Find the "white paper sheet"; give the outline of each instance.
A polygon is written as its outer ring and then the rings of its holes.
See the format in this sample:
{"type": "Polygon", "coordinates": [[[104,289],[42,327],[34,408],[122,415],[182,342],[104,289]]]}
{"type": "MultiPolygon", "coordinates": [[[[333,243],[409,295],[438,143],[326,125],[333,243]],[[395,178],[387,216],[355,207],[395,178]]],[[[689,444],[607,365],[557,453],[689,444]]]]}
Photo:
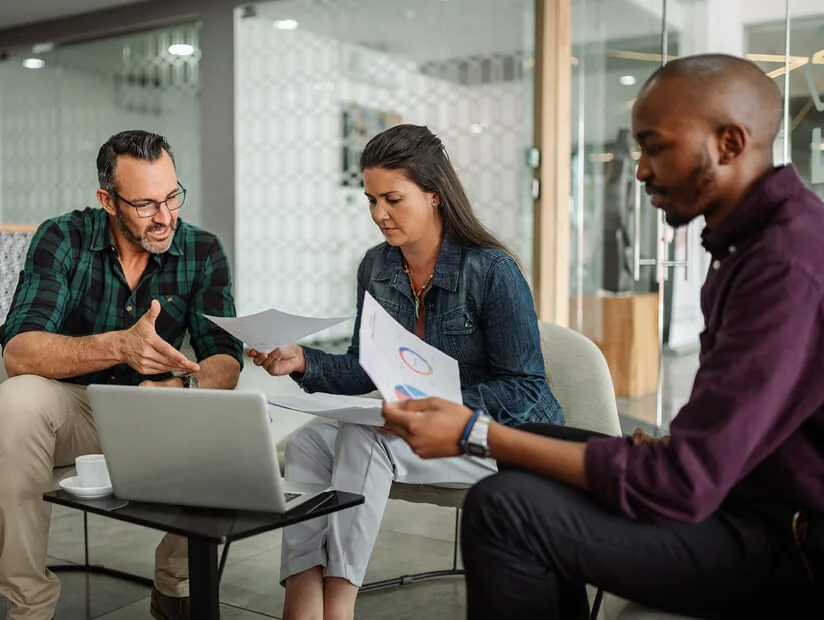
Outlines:
{"type": "Polygon", "coordinates": [[[382,401],[374,398],[349,396],[320,393],[288,396],[268,396],[267,399],[270,404],[280,407],[346,422],[374,426],[380,426],[385,423],[381,413],[382,401]]]}
{"type": "Polygon", "coordinates": [[[353,317],[321,318],[314,318],[294,315],[272,309],[254,314],[235,318],[203,315],[208,319],[251,347],[261,352],[268,353],[280,346],[295,342],[300,339],[338,324],[353,317]]]}
{"type": "Polygon", "coordinates": [[[438,397],[462,404],[459,369],[457,361],[423,341],[395,321],[367,291],[364,297],[360,329],[360,363],[384,398],[391,402],[430,397],[438,397]]]}

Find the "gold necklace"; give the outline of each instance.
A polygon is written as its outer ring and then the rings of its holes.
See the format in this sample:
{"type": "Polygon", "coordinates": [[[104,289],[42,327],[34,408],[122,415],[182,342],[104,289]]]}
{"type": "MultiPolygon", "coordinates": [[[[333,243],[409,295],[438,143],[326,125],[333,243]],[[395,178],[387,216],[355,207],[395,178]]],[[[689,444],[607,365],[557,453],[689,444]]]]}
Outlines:
{"type": "Polygon", "coordinates": [[[415,304],[415,318],[418,319],[420,315],[420,302],[423,294],[431,283],[434,276],[434,268],[430,275],[425,279],[419,289],[416,289],[411,271],[406,261],[404,259],[403,264],[404,272],[407,274],[415,304]]]}

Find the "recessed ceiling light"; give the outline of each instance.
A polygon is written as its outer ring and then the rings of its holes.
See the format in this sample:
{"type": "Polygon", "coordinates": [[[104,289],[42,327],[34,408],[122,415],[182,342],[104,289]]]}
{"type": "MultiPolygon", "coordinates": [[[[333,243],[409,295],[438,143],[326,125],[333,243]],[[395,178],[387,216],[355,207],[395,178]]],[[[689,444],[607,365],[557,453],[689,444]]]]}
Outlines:
{"type": "Polygon", "coordinates": [[[176,56],[188,56],[193,55],[194,51],[194,47],[192,45],[179,43],[170,45],[168,49],[169,53],[176,56]]]}
{"type": "Polygon", "coordinates": [[[42,59],[36,58],[27,58],[22,61],[23,67],[30,69],[40,69],[44,67],[46,63],[42,59]]]}
{"type": "Polygon", "coordinates": [[[636,84],[636,80],[635,76],[631,75],[623,75],[619,77],[619,83],[624,86],[632,86],[636,84]]]}
{"type": "Polygon", "coordinates": [[[274,25],[277,29],[284,30],[293,30],[298,28],[298,22],[293,19],[283,19],[281,20],[275,20],[274,25]]]}
{"type": "Polygon", "coordinates": [[[483,132],[484,128],[484,126],[480,123],[472,123],[470,126],[470,131],[474,134],[479,134],[483,132]]]}

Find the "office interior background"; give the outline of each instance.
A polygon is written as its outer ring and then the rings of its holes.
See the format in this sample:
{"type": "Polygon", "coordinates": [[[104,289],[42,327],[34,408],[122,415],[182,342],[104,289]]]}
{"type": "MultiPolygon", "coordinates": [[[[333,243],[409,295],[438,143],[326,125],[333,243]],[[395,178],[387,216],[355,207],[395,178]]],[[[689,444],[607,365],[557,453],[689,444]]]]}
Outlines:
{"type": "MultiPolygon", "coordinates": [[[[355,298],[355,271],[361,255],[381,238],[369,217],[357,166],[359,154],[369,137],[400,121],[428,125],[443,138],[482,220],[520,257],[531,283],[541,318],[580,329],[600,345],[610,363],[622,413],[661,432],[688,396],[702,323],[698,292],[709,265],[700,244],[700,221],[678,232],[665,227],[633,178],[637,149],[630,135],[630,107],[643,81],[666,60],[692,53],[723,52],[750,57],[777,82],[785,96],[785,125],[775,145],[775,162],[792,161],[813,190],[824,196],[824,8],[818,0],[286,0],[257,3],[225,1],[33,0],[2,3],[0,24],[0,224],[37,224],[50,216],[95,204],[97,147],[111,134],[125,128],[141,128],[166,134],[175,151],[180,181],[190,192],[182,217],[219,234],[233,259],[238,313],[247,314],[270,307],[317,316],[351,315],[355,298]]],[[[350,336],[351,322],[317,337],[334,345],[350,336]]]]}
{"type": "MultiPolygon", "coordinates": [[[[238,313],[247,314],[271,307],[316,316],[342,316],[354,312],[356,266],[366,249],[382,240],[369,216],[356,162],[369,137],[398,122],[426,124],[442,137],[482,220],[519,256],[533,290],[540,318],[580,330],[598,344],[610,365],[625,432],[637,426],[662,434],[689,394],[697,363],[698,337],[703,327],[698,294],[709,264],[700,242],[701,221],[676,232],[665,226],[633,178],[638,149],[630,136],[632,103],[643,81],[666,60],[693,53],[722,52],[750,57],[774,80],[785,97],[784,124],[774,148],[775,163],[794,162],[807,185],[824,197],[824,4],[819,0],[293,0],[258,2],[223,0],[5,0],[0,3],[0,231],[35,226],[47,218],[95,204],[97,148],[113,133],[130,127],[164,133],[175,150],[179,179],[189,192],[181,217],[219,234],[233,262],[238,313]]],[[[367,580],[447,567],[453,562],[455,511],[447,508],[395,501],[388,505],[367,580]]],[[[284,596],[277,583],[280,537],[266,536],[234,546],[221,584],[221,600],[226,618],[279,617],[284,596]]],[[[358,597],[359,618],[461,618],[466,608],[461,580],[442,579],[358,597]]],[[[56,618],[123,620],[147,617],[146,589],[101,578],[67,574],[56,618]]],[[[149,576],[158,533],[90,518],[92,560],[149,576]]],[[[52,522],[49,561],[83,562],[80,515],[56,510],[52,522]]],[[[351,333],[352,322],[318,335],[314,340],[339,351],[351,333]]],[[[0,264],[0,320],[13,286],[8,265],[0,264]]],[[[601,619],[623,618],[623,602],[607,596],[601,619]]],[[[296,424],[277,419],[282,437],[296,424]]]]}

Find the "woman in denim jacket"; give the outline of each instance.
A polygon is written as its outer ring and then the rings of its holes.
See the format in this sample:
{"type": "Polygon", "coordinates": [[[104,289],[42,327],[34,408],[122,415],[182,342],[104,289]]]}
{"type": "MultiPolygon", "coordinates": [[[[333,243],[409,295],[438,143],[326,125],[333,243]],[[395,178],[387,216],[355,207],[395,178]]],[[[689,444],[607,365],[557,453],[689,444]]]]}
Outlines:
{"type": "MultiPolygon", "coordinates": [[[[364,291],[368,291],[404,327],[458,361],[464,404],[474,409],[482,409],[503,424],[515,426],[530,422],[563,423],[563,414],[546,381],[536,314],[530,290],[513,256],[477,219],[439,138],[423,126],[399,125],[378,135],[367,144],[360,162],[372,218],[387,240],[366,253],[357,275],[357,316],[351,345],[345,354],[333,355],[313,348],[290,345],[266,354],[252,350],[249,354],[273,376],[291,374],[304,390],[343,394],[363,394],[376,389],[358,361],[358,336],[364,291]]],[[[363,579],[393,481],[417,484],[471,484],[496,471],[494,460],[465,457],[424,460],[413,454],[406,442],[383,429],[335,422],[315,422],[294,433],[285,453],[285,478],[291,482],[318,483],[365,496],[364,505],[284,529],[281,577],[286,589],[283,619],[353,618],[355,598],[363,579]]]]}

